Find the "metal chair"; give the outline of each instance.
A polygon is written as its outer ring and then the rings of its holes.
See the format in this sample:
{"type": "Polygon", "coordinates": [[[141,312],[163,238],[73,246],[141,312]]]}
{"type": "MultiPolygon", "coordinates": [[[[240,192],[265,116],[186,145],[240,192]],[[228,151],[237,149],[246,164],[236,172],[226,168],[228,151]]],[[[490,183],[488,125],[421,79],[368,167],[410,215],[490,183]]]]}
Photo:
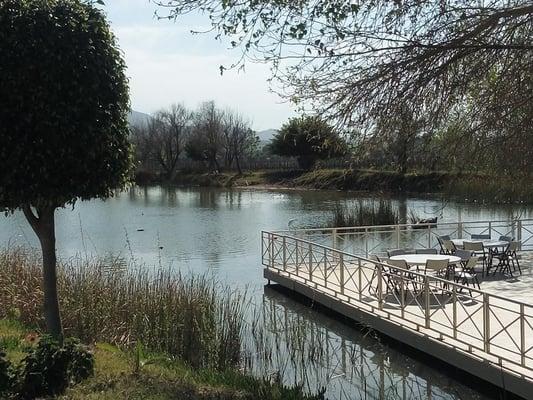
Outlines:
{"type": "Polygon", "coordinates": [[[450,240],[443,240],[442,242],[442,246],[444,250],[444,254],[448,254],[450,255],[454,254],[457,249],[453,242],[450,240]]]}
{"type": "Polygon", "coordinates": [[[480,285],[479,282],[475,268],[480,257],[473,256],[469,258],[469,259],[459,272],[455,272],[454,276],[454,280],[458,283],[464,285],[469,286],[469,282],[470,280],[473,286],[477,285],[478,289],[480,289],[480,285]]]}
{"type": "Polygon", "coordinates": [[[490,234],[471,234],[471,239],[474,240],[484,240],[491,239],[491,238],[490,234]]]}
{"type": "Polygon", "coordinates": [[[411,274],[407,273],[409,268],[405,260],[392,260],[388,259],[385,263],[393,267],[383,273],[385,278],[387,288],[386,289],[386,295],[389,291],[393,291],[400,295],[403,289],[404,301],[407,296],[407,292],[409,291],[409,284],[412,283],[415,290],[417,290],[412,281],[411,274]]]}
{"type": "Polygon", "coordinates": [[[470,251],[462,249],[457,249],[454,254],[456,256],[461,258],[461,263],[466,263],[472,256],[472,251],[470,251]]]}
{"type": "Polygon", "coordinates": [[[508,236],[503,235],[499,237],[499,241],[503,241],[510,242],[514,240],[515,239],[509,236],[508,236]]]}
{"type": "Polygon", "coordinates": [[[416,249],[415,252],[417,254],[438,254],[438,251],[435,249],[416,249]]]}
{"type": "Polygon", "coordinates": [[[451,240],[450,236],[448,235],[441,235],[437,237],[440,238],[442,240],[451,240]]]}
{"type": "Polygon", "coordinates": [[[521,274],[521,269],[516,252],[519,248],[520,242],[515,241],[511,241],[503,252],[498,252],[493,254],[492,257],[498,259],[499,261],[495,268],[493,275],[499,270],[502,273],[508,272],[512,277],[514,272],[518,267],[519,274],[521,274]]]}
{"type": "Polygon", "coordinates": [[[490,253],[487,252],[482,242],[474,242],[464,241],[463,246],[464,250],[470,251],[472,254],[482,260],[482,276],[488,275],[491,265],[493,259],[489,258],[490,253]]]}
{"type": "MultiPolygon", "coordinates": [[[[428,278],[435,277],[444,278],[448,278],[448,274],[449,260],[437,260],[427,259],[425,267],[425,273],[428,278]]],[[[442,285],[441,281],[438,282],[442,285]]]]}
{"type": "Polygon", "coordinates": [[[387,253],[388,257],[392,257],[398,255],[411,254],[415,254],[415,250],[413,249],[394,249],[390,250],[387,250],[387,253]]]}

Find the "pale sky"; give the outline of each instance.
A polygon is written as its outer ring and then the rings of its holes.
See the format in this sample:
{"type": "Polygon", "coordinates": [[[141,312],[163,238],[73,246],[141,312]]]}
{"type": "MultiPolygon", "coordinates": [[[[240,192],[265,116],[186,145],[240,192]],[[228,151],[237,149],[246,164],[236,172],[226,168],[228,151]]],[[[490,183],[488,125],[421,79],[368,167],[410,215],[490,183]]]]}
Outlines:
{"type": "Polygon", "coordinates": [[[238,59],[240,51],[229,49],[228,45],[216,41],[213,34],[191,35],[191,29],[200,30],[207,28],[208,18],[199,15],[189,16],[177,21],[159,20],[154,18],[155,5],[148,0],[105,0],[105,7],[112,29],[117,36],[127,64],[130,83],[132,108],[137,111],[151,113],[162,107],[181,102],[193,109],[202,101],[213,100],[222,108],[229,107],[235,109],[251,120],[255,130],[278,128],[290,117],[295,115],[294,108],[269,90],[267,79],[271,75],[267,65],[247,63],[245,71],[230,70],[220,75],[219,65],[229,65],[238,59]]]}

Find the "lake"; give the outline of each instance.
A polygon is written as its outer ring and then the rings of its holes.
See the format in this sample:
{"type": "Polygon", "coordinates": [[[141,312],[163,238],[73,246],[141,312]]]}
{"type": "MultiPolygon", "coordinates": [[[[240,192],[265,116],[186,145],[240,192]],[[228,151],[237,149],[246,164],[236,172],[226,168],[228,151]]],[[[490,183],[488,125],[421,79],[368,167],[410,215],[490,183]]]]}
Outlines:
{"type": "MultiPolygon", "coordinates": [[[[311,389],[326,386],[326,396],[331,399],[398,398],[471,399],[484,397],[436,368],[419,361],[362,332],[312,310],[265,285],[260,264],[260,230],[306,227],[327,223],[338,204],[349,205],[353,202],[378,200],[384,196],[327,191],[265,190],[194,188],[135,187],[106,201],[97,200],[77,203],[74,208],[60,209],[57,214],[57,245],[60,258],[84,256],[121,256],[143,264],[146,268],[169,267],[185,272],[212,274],[219,280],[232,286],[248,290],[254,302],[262,311],[264,328],[270,336],[274,352],[260,367],[254,366],[258,373],[282,371],[282,379],[289,383],[300,383],[311,389]],[[301,349],[302,357],[288,357],[286,333],[292,330],[303,325],[309,336],[301,349]]],[[[531,215],[531,209],[509,206],[490,207],[476,204],[463,204],[431,198],[392,198],[391,202],[405,216],[411,209],[422,218],[437,216],[441,222],[508,219],[515,214],[525,218],[531,215]]],[[[0,243],[7,245],[37,246],[37,239],[20,212],[8,217],[2,217],[0,228],[0,243]]]]}

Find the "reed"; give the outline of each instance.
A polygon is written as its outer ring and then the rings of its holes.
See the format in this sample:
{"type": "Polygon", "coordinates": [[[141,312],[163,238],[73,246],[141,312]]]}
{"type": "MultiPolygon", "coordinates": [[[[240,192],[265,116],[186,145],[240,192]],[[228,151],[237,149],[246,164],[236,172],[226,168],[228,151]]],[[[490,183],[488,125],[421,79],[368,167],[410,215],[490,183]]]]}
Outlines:
{"type": "Polygon", "coordinates": [[[333,213],[331,225],[337,227],[347,227],[379,225],[391,225],[398,224],[400,220],[398,212],[393,207],[390,201],[381,200],[377,203],[373,202],[367,203],[363,201],[359,201],[352,206],[345,206],[337,205],[333,213]]]}
{"type": "MultiPolygon", "coordinates": [[[[181,360],[195,368],[205,368],[224,370],[238,366],[241,361],[242,335],[244,316],[248,302],[246,294],[236,292],[206,276],[184,276],[168,269],[154,269],[130,264],[125,269],[123,260],[115,259],[105,262],[98,260],[84,260],[77,258],[60,264],[58,268],[58,288],[65,335],[78,337],[85,342],[105,342],[132,349],[139,343],[151,351],[164,353],[181,360]]],[[[31,251],[19,248],[0,251],[0,318],[16,316],[22,323],[39,328],[44,328],[41,309],[42,299],[40,259],[31,251]]]]}

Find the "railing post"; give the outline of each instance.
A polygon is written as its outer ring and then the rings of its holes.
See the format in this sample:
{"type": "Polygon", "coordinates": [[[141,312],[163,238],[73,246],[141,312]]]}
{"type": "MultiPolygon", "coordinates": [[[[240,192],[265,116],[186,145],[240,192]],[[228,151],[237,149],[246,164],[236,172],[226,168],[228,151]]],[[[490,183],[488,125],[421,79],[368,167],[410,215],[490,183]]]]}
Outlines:
{"type": "Polygon", "coordinates": [[[378,282],[377,280],[378,285],[377,290],[378,303],[378,307],[381,311],[383,308],[383,268],[382,264],[378,264],[377,267],[377,274],[378,282]]]}
{"type": "Polygon", "coordinates": [[[457,339],[457,287],[454,283],[453,285],[453,289],[452,294],[453,298],[452,302],[453,308],[453,335],[454,339],[457,339]]]}
{"type": "Polygon", "coordinates": [[[275,235],[271,234],[270,236],[269,245],[269,250],[270,266],[273,270],[275,266],[274,255],[274,241],[276,240],[275,235]]]}
{"type": "Polygon", "coordinates": [[[362,298],[362,264],[361,259],[358,259],[358,298],[360,302],[362,298]]]}
{"type": "Polygon", "coordinates": [[[463,222],[458,222],[457,231],[458,238],[461,239],[463,238],[463,222]]]}
{"type": "Polygon", "coordinates": [[[295,257],[296,271],[296,275],[299,275],[299,253],[298,239],[295,239],[295,257]]]}
{"type": "Polygon", "coordinates": [[[429,277],[426,275],[424,278],[424,288],[425,308],[425,327],[429,329],[430,327],[430,292],[429,281],[429,277]]]}
{"type": "Polygon", "coordinates": [[[488,233],[491,238],[492,238],[492,221],[489,221],[488,226],[488,233]]]}
{"type": "Polygon", "coordinates": [[[326,288],[327,286],[328,275],[327,272],[328,267],[327,262],[327,250],[328,249],[324,248],[324,254],[323,252],[324,262],[324,272],[323,277],[324,275],[324,282],[326,288]]]}
{"type": "Polygon", "coordinates": [[[313,258],[312,245],[313,244],[309,243],[309,271],[308,269],[309,275],[309,281],[313,282],[313,258]]]}
{"type": "Polygon", "coordinates": [[[286,257],[286,238],[287,237],[283,236],[282,241],[282,257],[283,265],[283,269],[285,272],[287,268],[286,263],[287,262],[286,257]]]}
{"type": "Polygon", "coordinates": [[[345,295],[344,294],[344,258],[343,253],[341,253],[339,254],[340,272],[339,276],[340,284],[340,288],[341,294],[345,295]]]}
{"type": "Polygon", "coordinates": [[[431,225],[429,225],[428,228],[428,247],[429,249],[432,248],[431,243],[431,225]]]}
{"type": "Polygon", "coordinates": [[[522,250],[522,220],[518,220],[517,223],[517,232],[516,239],[519,243],[519,250],[522,250]]]}
{"type": "Polygon", "coordinates": [[[520,344],[521,362],[521,366],[525,368],[526,356],[525,331],[525,308],[523,303],[521,304],[520,305],[520,344]]]}
{"type": "Polygon", "coordinates": [[[369,250],[368,239],[368,228],[365,228],[364,238],[365,244],[365,257],[368,257],[369,250]]]}
{"type": "Polygon", "coordinates": [[[332,246],[333,249],[337,249],[338,245],[337,240],[337,230],[335,227],[332,232],[333,237],[332,246]]]}
{"type": "Polygon", "coordinates": [[[489,301],[489,297],[488,293],[483,293],[483,330],[484,352],[489,353],[490,351],[490,318],[489,301]]]}
{"type": "Polygon", "coordinates": [[[400,234],[400,226],[398,225],[397,224],[395,228],[396,232],[396,248],[400,248],[401,239],[400,234]]]}

